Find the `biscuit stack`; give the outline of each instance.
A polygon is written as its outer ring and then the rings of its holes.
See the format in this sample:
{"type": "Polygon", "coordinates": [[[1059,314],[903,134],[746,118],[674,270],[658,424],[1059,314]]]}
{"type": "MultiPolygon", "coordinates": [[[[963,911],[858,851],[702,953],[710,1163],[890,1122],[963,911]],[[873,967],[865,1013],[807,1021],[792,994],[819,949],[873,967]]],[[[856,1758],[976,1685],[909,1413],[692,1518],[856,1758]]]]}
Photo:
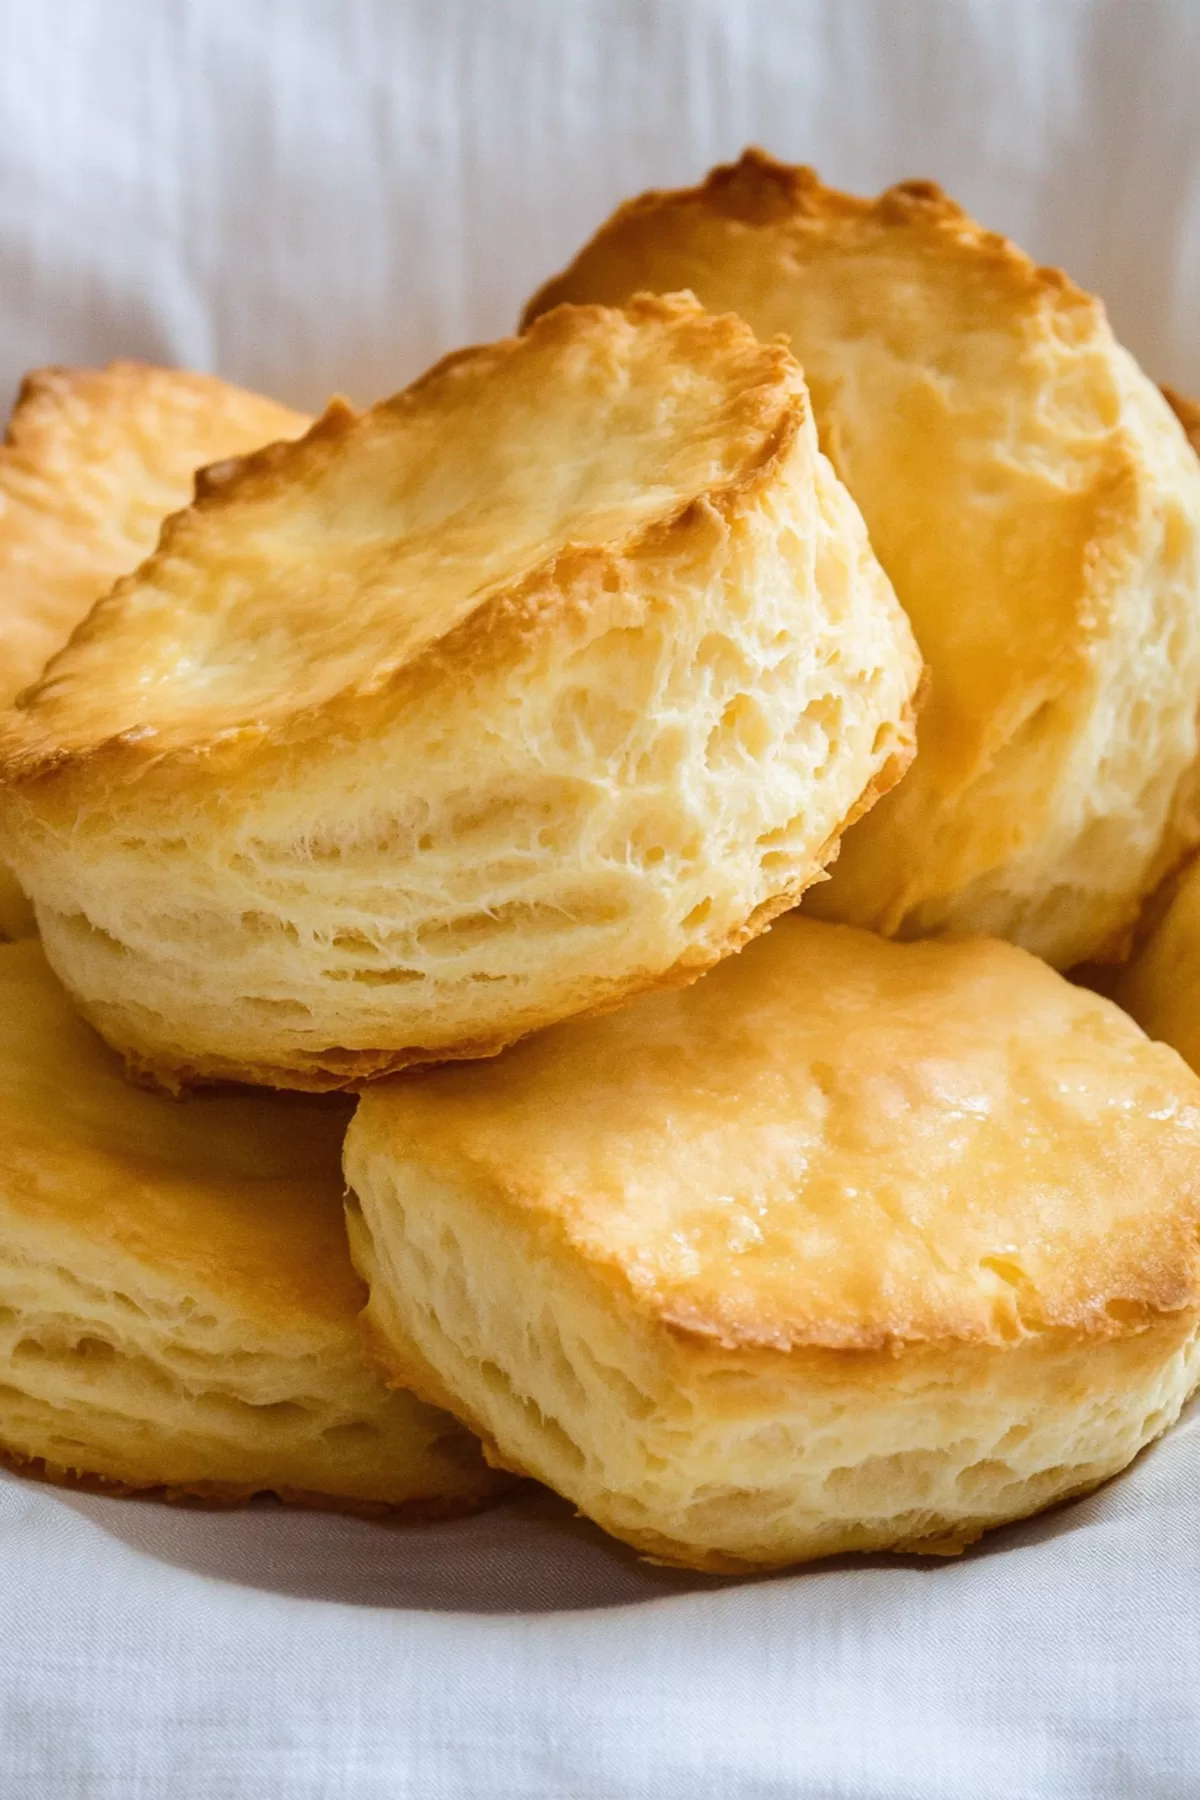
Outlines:
{"type": "Polygon", "coordinates": [[[316,423],[210,379],[130,366],[29,378],[0,459],[0,832],[7,935],[39,934],[0,949],[0,1450],[52,1478],[235,1500],[263,1491],[312,1504],[445,1515],[535,1476],[648,1556],[723,1573],[855,1550],[944,1551],[1107,1479],[1174,1420],[1200,1378],[1200,1082],[1169,1043],[1200,1062],[1200,886],[1187,861],[1200,841],[1200,473],[1185,401],[1166,400],[1113,339],[1100,304],[916,182],[860,202],[753,151],[694,190],[630,201],[528,307],[521,336],[459,353],[363,414],[336,400],[316,423]]]}

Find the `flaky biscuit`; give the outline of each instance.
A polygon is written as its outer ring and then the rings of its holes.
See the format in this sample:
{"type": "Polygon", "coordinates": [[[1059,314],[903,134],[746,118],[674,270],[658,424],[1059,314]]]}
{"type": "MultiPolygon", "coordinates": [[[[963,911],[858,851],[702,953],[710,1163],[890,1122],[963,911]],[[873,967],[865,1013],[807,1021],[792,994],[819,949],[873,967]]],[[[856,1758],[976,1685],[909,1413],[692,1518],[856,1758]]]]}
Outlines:
{"type": "Polygon", "coordinates": [[[693,988],[543,1034],[485,1066],[381,1084],[364,1094],[345,1142],[352,1254],[372,1288],[368,1322],[394,1373],[471,1422],[502,1464],[536,1474],[613,1533],[656,1557],[711,1570],[771,1566],[848,1550],[945,1550],[1105,1480],[1173,1421],[1200,1374],[1200,1083],[1171,1050],[1152,1044],[1117,1008],[1010,945],[985,939],[899,944],[794,914],[693,988]]]}
{"type": "Polygon", "coordinates": [[[1177,792],[1196,756],[1200,663],[1200,471],[1162,397],[1113,338],[1101,303],[971,220],[931,183],[907,182],[869,202],[827,189],[813,174],[752,151],[693,190],[649,194],[625,204],[527,310],[527,319],[562,301],[618,301],[633,290],[689,286],[713,309],[739,311],[761,336],[785,332],[807,375],[823,446],[862,509],[874,546],[910,616],[933,677],[917,762],[907,781],[848,836],[831,882],[812,893],[808,910],[907,937],[948,928],[1006,936],[1061,966],[1121,952],[1142,897],[1196,837],[1196,815],[1177,792]]]}
{"type": "Polygon", "coordinates": [[[651,987],[690,981],[793,903],[835,853],[839,834],[908,764],[920,656],[852,502],[819,452],[802,378],[787,350],[680,297],[557,311],[525,337],[462,352],[360,418],[336,404],[302,441],[249,457],[168,524],[157,554],[97,608],[7,723],[1,748],[4,825],[53,962],[89,1016],[135,1068],[170,1086],[226,1077],[303,1088],[350,1086],[404,1064],[489,1054],[531,1029],[651,987]]]}
{"type": "MultiPolygon", "coordinates": [[[[274,401],[205,375],[118,361],[103,369],[49,368],[33,372],[23,381],[0,453],[0,705],[5,706],[36,677],[97,599],[153,550],[163,518],[192,499],[194,470],[281,437],[297,436],[311,421],[274,401]]],[[[33,917],[10,871],[0,861],[0,937],[26,935],[33,917]]]]}
{"type": "Polygon", "coordinates": [[[290,1499],[360,1509],[393,1505],[438,1512],[474,1504],[497,1489],[474,1443],[451,1419],[384,1383],[364,1362],[356,1321],[364,1296],[348,1260],[342,1219],[339,1156],[345,1113],[342,1103],[288,1097],[210,1095],[182,1104],[129,1087],[115,1058],[75,1014],[34,940],[0,947],[0,1456],[67,1479],[96,1478],[124,1490],[155,1488],[231,1501],[268,1489],[290,1499]]]}

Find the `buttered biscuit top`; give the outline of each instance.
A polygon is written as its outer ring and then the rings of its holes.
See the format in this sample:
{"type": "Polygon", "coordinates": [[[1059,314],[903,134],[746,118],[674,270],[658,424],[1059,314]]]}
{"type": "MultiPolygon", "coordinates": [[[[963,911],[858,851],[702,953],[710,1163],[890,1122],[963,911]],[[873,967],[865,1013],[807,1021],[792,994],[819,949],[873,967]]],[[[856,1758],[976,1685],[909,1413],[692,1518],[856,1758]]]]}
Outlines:
{"type": "Polygon", "coordinates": [[[802,375],[787,350],[680,297],[557,311],[525,337],[451,356],[407,391],[360,416],[336,402],[306,437],[213,470],[194,505],[169,521],[155,555],[99,604],[6,724],[0,743],[4,825],[53,962],[89,1016],[136,1067],[169,1085],[227,1076],[305,1087],[348,1085],[406,1063],[487,1053],[536,1026],[660,982],[688,981],[794,901],[834,854],[841,829],[899,777],[910,758],[919,654],[852,502],[818,449],[802,375]]]}

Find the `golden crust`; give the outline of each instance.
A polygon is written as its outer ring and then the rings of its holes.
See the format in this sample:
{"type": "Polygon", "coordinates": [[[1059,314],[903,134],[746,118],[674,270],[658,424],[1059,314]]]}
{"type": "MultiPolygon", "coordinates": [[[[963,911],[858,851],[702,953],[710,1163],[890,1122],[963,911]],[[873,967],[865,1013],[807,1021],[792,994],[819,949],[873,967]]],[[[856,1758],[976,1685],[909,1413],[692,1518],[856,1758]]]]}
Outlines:
{"type": "Polygon", "coordinates": [[[545,1032],[490,1064],[372,1088],[361,1100],[352,1132],[459,1180],[485,1186],[495,1205],[535,1214],[541,1230],[603,1269],[631,1303],[677,1331],[711,1338],[725,1348],[818,1346],[871,1352],[944,1339],[1004,1344],[1017,1332],[1061,1328],[1107,1336],[1152,1313],[1200,1303],[1194,1233],[1200,1221],[1200,1084],[1106,1000],[1066,983],[1029,955],[992,939],[896,945],[854,930],[791,917],[692,989],[645,999],[614,1015],[545,1032]],[[1010,1237],[1024,1245],[1017,1287],[978,1269],[1010,1237]],[[758,1220],[744,1250],[732,1248],[750,1200],[728,1208],[731,1193],[754,1194],[758,1220]],[[829,1234],[811,1242],[814,1213],[828,1208],[829,1234]],[[694,1254],[673,1262],[682,1237],[694,1254]]]}
{"type": "Polygon", "coordinates": [[[270,1489],[286,1499],[350,1507],[475,1502],[495,1489],[470,1441],[452,1422],[406,1395],[391,1394],[362,1363],[356,1324],[364,1294],[347,1258],[340,1203],[339,1150],[346,1113],[338,1103],[218,1094],[183,1106],[127,1087],[116,1061],[72,1011],[34,941],[0,947],[0,1444],[9,1458],[46,1466],[52,1477],[92,1477],[125,1491],[156,1489],[233,1501],[270,1489]]]}
{"type": "MultiPolygon", "coordinates": [[[[119,361],[101,370],[46,368],[25,376],[0,454],[0,704],[5,705],[40,674],[44,664],[117,577],[128,573],[153,549],[163,517],[191,499],[194,471],[203,464],[254,448],[269,438],[299,434],[309,423],[301,414],[209,376],[119,361]]],[[[34,918],[11,872],[0,863],[0,938],[29,935],[34,918]]]]}
{"type": "Polygon", "coordinates": [[[788,351],[680,296],[553,313],[527,336],[455,354],[402,394],[359,417],[337,402],[300,443],[273,446],[209,473],[193,506],[167,522],[157,554],[101,603],[10,716],[0,748],[4,819],[16,865],[37,903],[48,956],[88,1016],[140,1076],[171,1088],[227,1077],[315,1090],[354,1085],[407,1065],[491,1054],[542,1025],[700,975],[819,879],[845,823],[900,777],[912,755],[920,656],[851,501],[818,450],[802,378],[788,351]]]}
{"type": "Polygon", "coordinates": [[[299,435],[310,421],[288,408],[210,376],[119,361],[103,369],[47,368],[32,372],[23,380],[0,455],[0,699],[6,704],[39,675],[46,661],[117,578],[131,572],[154,547],[164,517],[191,501],[195,471],[207,463],[240,454],[274,438],[299,435]]]}
{"type": "Polygon", "coordinates": [[[394,1374],[473,1424],[493,1461],[552,1483],[603,1524],[642,1548],[698,1567],[771,1566],[849,1548],[940,1549],[1097,1484],[1173,1419],[1200,1371],[1200,1085],[1172,1052],[1153,1044],[1111,1003],[1069,984],[1024,952],[989,939],[898,944],[792,915],[693,989],[643,999],[615,1016],[561,1026],[470,1072],[451,1068],[370,1089],[361,1100],[345,1146],[352,1255],[371,1286],[370,1327],[394,1374]]]}
{"type": "Polygon", "coordinates": [[[970,219],[932,183],[905,182],[870,201],[834,192],[814,174],[751,151],[695,188],[628,201],[526,309],[526,322],[565,300],[617,301],[632,289],[689,286],[711,307],[739,311],[760,334],[786,333],[806,372],[824,448],[857,500],[934,674],[915,772],[847,842],[835,877],[812,898],[818,912],[906,937],[948,928],[1006,935],[1061,966],[1119,951],[1143,896],[1195,838],[1197,821],[1174,793],[1195,758],[1200,645],[1194,594],[1200,584],[1200,475],[1152,386],[1114,342],[1099,302],[970,219]]]}
{"type": "MultiPolygon", "coordinates": [[[[757,228],[793,226],[807,220],[821,227],[914,228],[934,230],[985,256],[993,272],[1026,293],[1045,291],[1092,310],[1099,304],[1059,269],[1037,265],[1008,239],[977,224],[937,183],[923,179],[905,179],[872,198],[853,195],[826,186],[812,166],[783,164],[762,150],[751,146],[736,163],[714,167],[703,182],[687,190],[650,190],[622,203],[566,269],[543,284],[523,309],[521,328],[526,329],[551,308],[581,301],[581,286],[603,284],[608,291],[595,297],[609,304],[618,304],[628,276],[616,266],[621,258],[652,255],[652,243],[671,213],[692,211],[757,228]]],[[[651,293],[658,290],[651,266],[643,267],[641,284],[651,293]]]]}
{"type": "MultiPolygon", "coordinates": [[[[321,728],[327,710],[337,722],[404,676],[418,684],[447,660],[459,671],[498,661],[566,599],[580,571],[690,531],[702,509],[729,519],[778,474],[807,416],[803,384],[785,348],[758,344],[738,319],[710,319],[687,297],[640,296],[629,304],[616,344],[610,308],[567,308],[535,334],[451,353],[406,390],[359,416],[337,399],[298,442],[273,444],[228,464],[187,509],[168,519],[156,554],[97,607],[21,703],[0,741],[0,770],[15,782],[119,749],[127,765],[321,728]],[[655,457],[675,454],[675,466],[616,471],[600,499],[537,515],[533,501],[550,471],[534,467],[514,507],[473,494],[465,516],[446,509],[442,494],[426,495],[430,455],[462,456],[456,427],[477,455],[510,410],[570,382],[569,360],[632,351],[635,377],[661,379],[665,371],[639,366],[638,325],[667,328],[647,350],[690,365],[717,385],[698,439],[652,435],[655,457]],[[341,531],[315,508],[346,507],[355,493],[363,495],[367,516],[341,531]],[[330,599],[331,581],[355,608],[353,633],[330,599]],[[393,483],[410,508],[388,532],[393,483]],[[465,565],[469,574],[456,593],[440,572],[465,565]],[[255,656],[266,639],[274,655],[255,656]]],[[[577,409],[563,425],[573,432],[583,422],[577,409]]]]}

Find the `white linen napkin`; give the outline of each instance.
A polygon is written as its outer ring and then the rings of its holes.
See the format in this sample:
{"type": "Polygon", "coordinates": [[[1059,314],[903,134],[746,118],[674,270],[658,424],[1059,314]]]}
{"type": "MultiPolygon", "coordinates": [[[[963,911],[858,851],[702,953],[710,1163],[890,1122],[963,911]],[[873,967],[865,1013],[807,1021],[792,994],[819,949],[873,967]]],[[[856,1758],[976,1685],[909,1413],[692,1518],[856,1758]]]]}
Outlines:
{"type": "MultiPolygon", "coordinates": [[[[629,191],[692,180],[751,140],[864,191],[913,174],[938,178],[979,216],[1105,295],[1120,332],[1154,375],[1200,395],[1200,7],[1147,0],[773,0],[477,0],[205,0],[0,0],[0,382],[10,389],[28,365],[132,355],[211,369],[310,407],[338,388],[363,403],[397,387],[444,349],[511,329],[521,301],[629,191]]],[[[1098,1496],[1004,1533],[949,1564],[875,1558],[744,1583],[685,1577],[645,1566],[544,1496],[461,1523],[407,1530],[260,1507],[229,1514],[91,1498],[0,1475],[0,1793],[4,1800],[1089,1800],[1195,1800],[1200,1791],[1200,1415],[1098,1496]]]]}

